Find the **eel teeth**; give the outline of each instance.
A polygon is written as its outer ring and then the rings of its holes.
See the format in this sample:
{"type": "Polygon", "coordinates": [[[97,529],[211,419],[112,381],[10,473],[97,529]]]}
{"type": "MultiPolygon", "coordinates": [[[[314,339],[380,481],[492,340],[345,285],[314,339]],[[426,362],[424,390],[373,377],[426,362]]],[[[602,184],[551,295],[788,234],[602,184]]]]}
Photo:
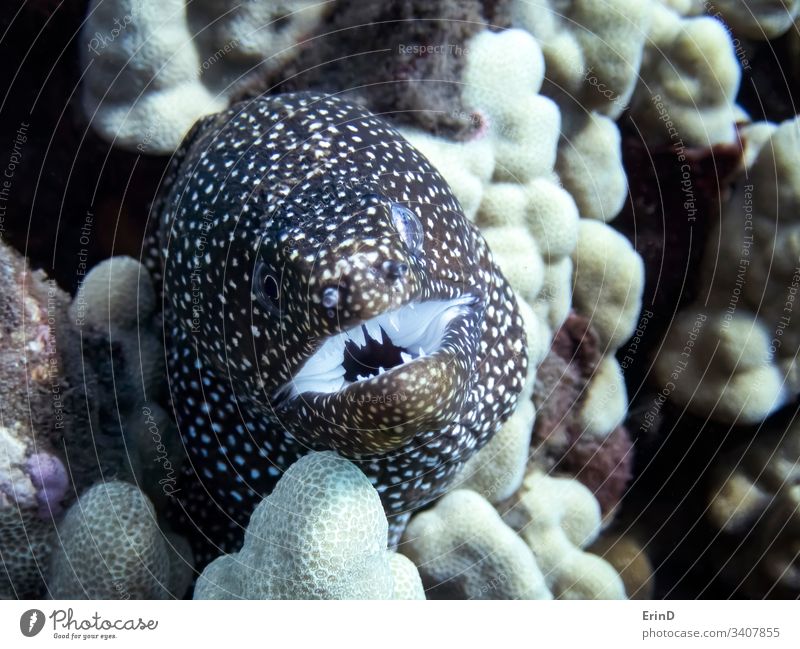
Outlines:
{"type": "Polygon", "coordinates": [[[391,368],[379,367],[376,374],[369,376],[357,375],[355,381],[368,380],[439,350],[450,322],[464,313],[475,300],[473,296],[463,296],[452,300],[434,300],[407,304],[397,309],[380,314],[341,333],[329,337],[311,357],[307,359],[295,376],[278,390],[276,396],[295,397],[304,392],[335,393],[351,383],[345,379],[345,365],[346,345],[351,342],[361,348],[371,342],[382,344],[385,339],[400,349],[401,364],[391,368]]]}

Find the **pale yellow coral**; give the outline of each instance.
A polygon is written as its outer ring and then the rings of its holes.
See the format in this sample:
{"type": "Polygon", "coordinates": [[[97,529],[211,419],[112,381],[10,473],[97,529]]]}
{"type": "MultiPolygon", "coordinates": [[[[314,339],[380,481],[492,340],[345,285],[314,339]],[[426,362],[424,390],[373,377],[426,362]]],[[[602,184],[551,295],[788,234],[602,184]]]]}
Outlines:
{"type": "Polygon", "coordinates": [[[567,95],[570,101],[585,108],[599,110],[615,119],[621,115],[636,83],[651,15],[651,3],[634,0],[570,0],[566,2],[550,0],[514,0],[511,6],[511,16],[513,24],[530,32],[541,43],[547,66],[547,78],[553,88],[548,88],[548,93],[567,95]]]}
{"type": "Polygon", "coordinates": [[[786,403],[791,396],[800,393],[800,376],[796,357],[800,342],[800,319],[795,317],[800,294],[800,227],[796,216],[800,211],[800,117],[777,125],[762,123],[751,125],[744,130],[745,157],[735,190],[724,205],[720,227],[710,235],[704,261],[702,291],[709,306],[687,307],[675,322],[662,350],[656,368],[664,383],[682,360],[690,363],[670,397],[700,415],[726,421],[758,422],[786,403]],[[687,328],[696,318],[706,318],[700,353],[695,349],[689,358],[679,357],[689,344],[687,328]]]}
{"type": "Polygon", "coordinates": [[[638,320],[644,283],[644,269],[642,260],[626,238],[610,227],[598,221],[583,219],[580,223],[578,245],[573,254],[574,274],[574,295],[573,300],[576,310],[590,318],[604,353],[615,350],[632,335],[638,320]]]}
{"type": "Polygon", "coordinates": [[[515,411],[486,445],[465,463],[460,473],[461,487],[475,491],[491,502],[496,502],[507,498],[517,490],[524,477],[530,453],[530,443],[535,417],[535,411],[531,398],[530,390],[524,390],[515,411]]]}
{"type": "Polygon", "coordinates": [[[404,535],[401,550],[418,566],[428,593],[434,598],[463,599],[548,599],[552,598],[531,552],[524,542],[506,525],[488,502],[474,491],[456,490],[444,496],[432,509],[420,513],[413,517],[404,535]]]}
{"type": "Polygon", "coordinates": [[[714,15],[718,12],[721,18],[738,34],[744,37],[757,40],[770,40],[780,36],[792,27],[794,21],[800,13],[800,0],[748,0],[744,2],[740,0],[715,0],[709,4],[709,14],[714,15]]]}
{"type": "Polygon", "coordinates": [[[82,90],[83,111],[94,130],[103,138],[131,151],[166,154],[174,151],[184,135],[198,118],[225,108],[230,97],[254,71],[276,70],[293,55],[293,47],[301,37],[314,28],[324,15],[327,3],[312,0],[270,1],[241,3],[216,0],[196,0],[188,5],[182,0],[92,0],[81,35],[80,53],[86,72],[82,90]]]}
{"type": "Polygon", "coordinates": [[[714,556],[720,564],[720,573],[750,596],[763,597],[797,598],[800,593],[800,480],[800,426],[796,419],[788,425],[764,426],[756,439],[722,456],[712,470],[707,513],[708,521],[720,531],[722,537],[732,541],[733,555],[714,556]]]}
{"type": "Polygon", "coordinates": [[[724,313],[687,310],[676,316],[654,365],[655,375],[661,383],[664,395],[695,413],[730,423],[756,423],[786,402],[786,393],[780,373],[772,361],[769,335],[761,323],[746,312],[737,313],[730,317],[724,313]]]}
{"type": "Polygon", "coordinates": [[[579,410],[578,417],[580,428],[584,434],[600,439],[605,438],[609,433],[622,424],[627,414],[628,406],[627,391],[621,368],[615,357],[611,355],[603,358],[599,363],[592,374],[579,410]]]}
{"type": "Polygon", "coordinates": [[[495,261],[516,293],[522,298],[530,302],[534,302],[542,287],[544,276],[544,264],[538,251],[536,241],[524,227],[506,226],[487,228],[483,229],[482,233],[491,251],[495,261]]]}
{"type": "Polygon", "coordinates": [[[248,524],[242,549],[237,553],[220,557],[206,567],[197,584],[194,599],[225,598],[268,599],[390,599],[420,596],[422,591],[416,587],[408,565],[392,557],[387,548],[388,525],[379,496],[366,477],[355,465],[332,452],[311,453],[300,459],[287,470],[271,494],[256,507],[248,524]]]}
{"type": "Polygon", "coordinates": [[[558,157],[555,168],[562,182],[574,199],[581,216],[606,221],[612,220],[621,210],[627,197],[627,180],[621,157],[621,137],[616,124],[609,118],[596,113],[571,112],[563,111],[563,134],[558,150],[558,157]]]}
{"type": "Polygon", "coordinates": [[[654,572],[652,564],[641,544],[632,534],[624,533],[622,534],[604,534],[595,543],[590,546],[589,551],[608,561],[621,576],[627,593],[630,599],[639,600],[648,600],[653,598],[654,584],[654,572]]]}
{"type": "Polygon", "coordinates": [[[601,525],[601,514],[598,502],[587,488],[577,481],[569,478],[554,478],[534,469],[526,478],[521,489],[508,501],[498,506],[506,523],[518,532],[532,550],[549,588],[556,597],[562,599],[625,599],[625,589],[619,574],[605,561],[582,550],[596,539],[601,525]]]}
{"type": "Polygon", "coordinates": [[[741,77],[741,68],[730,36],[724,25],[717,20],[708,16],[685,17],[660,3],[653,3],[653,21],[641,68],[641,80],[631,100],[631,115],[637,124],[637,129],[650,144],[659,145],[709,146],[720,143],[734,143],[737,138],[735,124],[738,114],[735,102],[741,77]]]}

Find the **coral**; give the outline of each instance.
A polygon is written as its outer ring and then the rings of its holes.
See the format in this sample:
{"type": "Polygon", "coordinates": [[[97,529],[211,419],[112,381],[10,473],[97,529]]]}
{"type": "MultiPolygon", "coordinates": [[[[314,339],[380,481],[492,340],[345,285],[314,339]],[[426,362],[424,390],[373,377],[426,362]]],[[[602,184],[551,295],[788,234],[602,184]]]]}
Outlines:
{"type": "Polygon", "coordinates": [[[426,599],[425,591],[422,582],[419,571],[414,563],[404,555],[393,551],[389,556],[389,566],[392,574],[393,584],[393,599],[398,600],[422,600],[426,599]]]}
{"type": "Polygon", "coordinates": [[[315,28],[324,15],[327,3],[304,0],[237,3],[212,0],[197,0],[188,6],[181,0],[159,2],[128,0],[93,0],[81,36],[82,65],[88,69],[82,88],[82,105],[85,116],[97,133],[117,146],[134,151],[165,154],[173,152],[194,122],[204,115],[222,110],[247,76],[260,71],[281,68],[296,52],[295,46],[315,28]]]}
{"type": "Polygon", "coordinates": [[[591,0],[579,0],[563,3],[514,0],[511,9],[512,24],[530,32],[542,46],[548,75],[541,91],[557,103],[562,117],[562,133],[558,146],[556,167],[560,180],[575,200],[582,216],[608,221],[615,217],[623,205],[627,191],[626,177],[622,167],[619,132],[614,122],[626,109],[637,80],[651,17],[651,3],[632,0],[616,0],[599,4],[591,0]]]}
{"type": "Polygon", "coordinates": [[[644,281],[644,269],[642,260],[625,238],[610,227],[594,220],[581,219],[579,229],[578,244],[572,256],[574,268],[574,286],[573,303],[576,310],[591,317],[591,323],[598,336],[599,343],[604,354],[612,354],[634,333],[641,307],[641,298],[644,281]]]}
{"type": "Polygon", "coordinates": [[[256,77],[241,94],[245,98],[256,96],[268,88],[270,92],[292,92],[312,89],[333,94],[344,93],[348,99],[364,104],[374,113],[389,116],[396,123],[455,139],[467,138],[477,125],[475,117],[464,108],[461,98],[461,83],[468,40],[489,24],[496,26],[507,22],[493,11],[493,4],[477,0],[384,0],[380,2],[339,2],[323,21],[313,38],[313,46],[304,48],[287,65],[256,77]],[[381,47],[364,50],[364,44],[379,43],[381,47]],[[342,51],[356,55],[342,57],[342,51]]]}
{"type": "Polygon", "coordinates": [[[594,0],[572,0],[568,2],[512,0],[511,23],[528,31],[541,43],[547,65],[547,77],[546,94],[561,98],[563,96],[587,110],[596,110],[615,119],[621,115],[636,83],[650,20],[652,3],[633,0],[609,0],[599,3],[594,0]]]}
{"type": "Polygon", "coordinates": [[[559,599],[625,599],[624,585],[618,573],[605,560],[581,550],[597,539],[601,522],[600,506],[589,490],[577,481],[569,478],[551,477],[535,469],[526,478],[521,489],[512,498],[498,506],[504,521],[521,536],[532,550],[550,591],[559,599]]]}
{"type": "MultiPolygon", "coordinates": [[[[565,318],[571,299],[571,254],[576,244],[578,211],[571,196],[558,185],[554,170],[560,132],[560,114],[555,102],[537,93],[544,79],[544,58],[534,38],[522,29],[510,29],[499,33],[483,30],[467,42],[467,58],[463,76],[462,102],[469,113],[476,116],[477,130],[465,141],[450,141],[413,129],[404,129],[403,134],[437,166],[464,207],[465,214],[480,226],[498,264],[517,294],[534,308],[527,314],[538,321],[528,325],[537,332],[537,340],[547,341],[565,318]]],[[[538,364],[546,350],[531,343],[529,348],[531,368],[538,364]]]]}
{"type": "Polygon", "coordinates": [[[87,274],[79,290],[80,300],[75,300],[70,307],[70,315],[81,325],[86,324],[100,330],[108,330],[112,328],[137,329],[154,314],[156,306],[156,297],[148,271],[137,261],[129,257],[113,257],[98,264],[87,274]]]}
{"type": "Polygon", "coordinates": [[[627,431],[621,424],[627,412],[626,389],[617,364],[612,358],[602,356],[595,333],[587,318],[572,312],[556,334],[550,352],[539,367],[533,399],[537,409],[537,415],[532,442],[531,464],[545,471],[554,471],[574,477],[589,488],[600,503],[604,517],[610,517],[623,495],[632,473],[632,445],[627,431]]]}
{"type": "Polygon", "coordinates": [[[573,477],[588,488],[599,502],[605,522],[610,520],[619,504],[632,477],[633,456],[632,451],[633,446],[626,428],[622,426],[615,426],[610,433],[599,439],[586,435],[576,440],[557,467],[557,471],[573,477]]]}
{"type": "Polygon", "coordinates": [[[432,599],[552,599],[551,594],[529,548],[505,523],[486,500],[472,491],[459,489],[451,492],[437,502],[433,508],[415,515],[407,527],[400,550],[413,560],[419,568],[428,596],[432,599]]]}
{"type": "Polygon", "coordinates": [[[536,240],[530,235],[527,229],[517,226],[483,228],[482,233],[496,262],[501,268],[505,276],[517,295],[530,303],[534,302],[542,289],[544,277],[544,265],[541,257],[538,253],[536,240]]]}
{"type": "Polygon", "coordinates": [[[160,336],[155,291],[148,271],[137,261],[128,257],[112,257],[95,266],[84,278],[68,311],[88,342],[84,353],[87,363],[94,367],[99,376],[100,426],[95,438],[110,446],[109,458],[104,464],[104,475],[135,480],[159,509],[176,486],[178,468],[183,460],[183,449],[173,422],[158,404],[165,382],[164,352],[160,336]]]}
{"type": "Polygon", "coordinates": [[[73,504],[58,527],[57,542],[52,554],[47,585],[50,595],[55,599],[158,599],[183,596],[178,588],[186,586],[186,579],[171,567],[172,546],[158,527],[153,506],[142,492],[133,485],[119,481],[112,481],[93,486],[73,504]],[[176,583],[170,582],[171,574],[175,575],[176,583]]]}
{"type": "Polygon", "coordinates": [[[4,569],[0,573],[0,593],[28,597],[39,594],[41,587],[41,565],[47,563],[50,548],[48,541],[64,507],[74,498],[72,479],[80,489],[91,470],[91,461],[79,452],[92,442],[86,433],[92,429],[93,419],[92,405],[85,398],[94,377],[92,369],[81,367],[79,339],[67,316],[68,296],[42,272],[31,272],[20,254],[0,242],[0,313],[0,388],[2,392],[0,438],[0,552],[4,569]]]}
{"type": "Polygon", "coordinates": [[[620,575],[623,581],[629,599],[638,600],[649,600],[653,598],[654,588],[654,580],[653,567],[645,551],[633,534],[627,532],[620,534],[602,534],[587,550],[596,554],[611,564],[620,575]]]}
{"type": "Polygon", "coordinates": [[[795,418],[786,426],[770,425],[754,440],[724,454],[715,464],[708,489],[707,519],[720,536],[713,555],[725,579],[751,597],[797,598],[800,593],[800,491],[800,425],[795,418]]]}
{"type": "Polygon", "coordinates": [[[736,123],[740,114],[735,102],[741,76],[741,70],[731,38],[724,25],[717,20],[707,16],[685,17],[656,1],[653,5],[652,23],[641,66],[641,80],[632,97],[630,111],[639,132],[649,145],[663,144],[707,147],[719,143],[733,143],[736,139],[736,123]]]}
{"type": "Polygon", "coordinates": [[[194,595],[195,599],[232,598],[259,599],[383,599],[404,598],[420,594],[408,569],[386,549],[388,526],[379,496],[366,477],[354,464],[329,451],[309,453],[293,464],[282,477],[271,494],[256,507],[248,525],[242,549],[237,553],[220,557],[207,566],[198,580],[194,595]],[[400,581],[395,585],[395,573],[400,581]]]}
{"type": "MultiPolygon", "coordinates": [[[[630,199],[613,226],[628,238],[643,259],[645,270],[645,283],[642,302],[645,306],[635,335],[628,345],[633,354],[627,353],[621,359],[629,385],[640,385],[648,371],[650,352],[661,344],[670,319],[659,315],[673,313],[696,298],[703,254],[713,225],[714,215],[719,214],[721,205],[730,195],[729,185],[742,164],[742,148],[739,143],[716,145],[710,148],[659,146],[646,146],[635,132],[627,130],[623,142],[623,160],[629,176],[630,199]]],[[[756,139],[748,134],[742,137],[745,153],[752,149],[751,141],[756,139]]]]}
{"type": "Polygon", "coordinates": [[[52,519],[42,519],[34,509],[11,506],[0,506],[0,599],[21,599],[41,596],[44,580],[44,574],[50,557],[55,527],[52,519]]]}
{"type": "Polygon", "coordinates": [[[795,19],[800,15],[800,0],[749,0],[745,4],[740,0],[714,0],[708,13],[712,15],[719,15],[737,34],[747,38],[759,40],[769,40],[779,37],[791,28],[795,19]]]}
{"type": "Polygon", "coordinates": [[[530,390],[524,390],[520,397],[520,403],[515,411],[490,441],[466,463],[460,475],[464,482],[457,482],[461,488],[474,490],[492,503],[508,498],[518,489],[524,477],[528,461],[530,442],[536,413],[531,398],[530,390]]]}
{"type": "Polygon", "coordinates": [[[800,392],[800,380],[795,353],[800,344],[800,320],[793,315],[800,281],[800,231],[793,217],[800,208],[800,117],[778,125],[756,124],[743,130],[746,141],[744,166],[737,177],[735,189],[723,206],[720,227],[710,235],[705,255],[700,293],[705,304],[690,305],[676,317],[656,362],[656,373],[672,400],[698,414],[726,422],[755,423],[762,420],[800,392]],[[718,258],[733,260],[729,266],[719,266],[718,258]]]}
{"type": "Polygon", "coordinates": [[[663,387],[661,394],[696,414],[727,422],[756,423],[785,403],[787,396],[781,372],[772,362],[769,334],[764,326],[749,313],[737,313],[731,317],[720,311],[705,312],[686,309],[675,318],[654,364],[654,375],[663,387]]]}
{"type": "Polygon", "coordinates": [[[577,113],[562,110],[563,131],[555,168],[564,186],[573,197],[582,217],[606,221],[614,219],[623,207],[628,191],[627,179],[622,162],[620,131],[610,118],[597,113],[577,113]]]}

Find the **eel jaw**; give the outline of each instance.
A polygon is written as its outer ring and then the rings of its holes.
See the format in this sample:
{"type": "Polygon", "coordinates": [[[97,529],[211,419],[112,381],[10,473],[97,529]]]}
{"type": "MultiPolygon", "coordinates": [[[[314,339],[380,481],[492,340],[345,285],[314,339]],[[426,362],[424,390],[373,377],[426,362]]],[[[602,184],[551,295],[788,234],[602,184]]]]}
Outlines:
{"type": "Polygon", "coordinates": [[[283,426],[297,440],[316,450],[333,449],[346,457],[357,458],[396,450],[421,433],[448,430],[462,418],[465,401],[470,398],[482,333],[484,305],[472,295],[454,299],[417,302],[380,315],[327,339],[277,395],[282,403],[273,406],[283,426]],[[376,357],[393,360],[389,368],[373,362],[376,357]]]}
{"type": "Polygon", "coordinates": [[[440,350],[449,325],[470,310],[477,299],[469,295],[447,300],[436,300],[408,303],[397,309],[382,313],[341,333],[328,337],[318,350],[308,359],[290,381],[280,387],[276,393],[277,400],[293,399],[305,393],[332,394],[363,381],[370,381],[386,372],[396,372],[417,360],[434,354],[440,350]]]}

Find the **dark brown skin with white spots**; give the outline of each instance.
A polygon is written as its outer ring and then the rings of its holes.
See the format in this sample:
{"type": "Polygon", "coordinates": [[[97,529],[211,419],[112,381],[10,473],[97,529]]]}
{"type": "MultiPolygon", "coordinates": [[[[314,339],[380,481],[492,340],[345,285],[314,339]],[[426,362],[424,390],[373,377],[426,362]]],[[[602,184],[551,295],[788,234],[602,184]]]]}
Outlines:
{"type": "Polygon", "coordinates": [[[178,154],[162,193],[158,215],[171,398],[190,462],[181,490],[181,518],[204,558],[237,548],[252,509],[294,461],[309,450],[334,450],[356,462],[378,489],[390,518],[392,542],[396,540],[410,512],[446,492],[462,463],[486,443],[512,411],[526,375],[525,338],[515,299],[478,230],[466,220],[453,194],[439,173],[386,121],[335,97],[303,93],[257,98],[196,124],[178,154]]]}

